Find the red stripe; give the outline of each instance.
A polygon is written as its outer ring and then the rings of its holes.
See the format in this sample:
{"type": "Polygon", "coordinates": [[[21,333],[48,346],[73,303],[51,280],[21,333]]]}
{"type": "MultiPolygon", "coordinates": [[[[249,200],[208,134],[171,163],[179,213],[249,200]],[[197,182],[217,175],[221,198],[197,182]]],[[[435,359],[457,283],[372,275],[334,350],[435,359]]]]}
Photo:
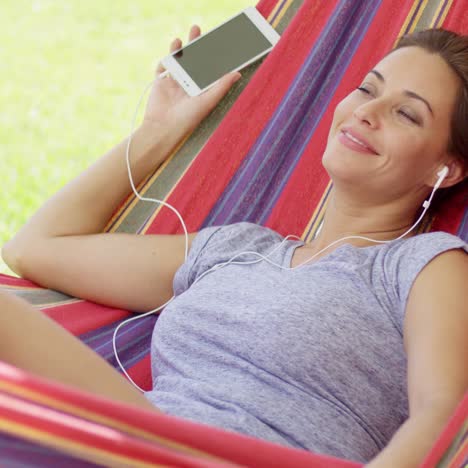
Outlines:
{"type": "MultiPolygon", "coordinates": [[[[169,463],[173,466],[188,467],[220,466],[221,464],[198,459],[192,456],[180,454],[170,450],[159,447],[143,439],[138,439],[116,430],[66,414],[19,399],[0,391],[0,427],[2,426],[1,419],[7,420],[6,430],[10,421],[21,425],[29,430],[36,430],[69,442],[73,442],[104,451],[104,455],[124,456],[136,461],[151,463],[169,463]]],[[[99,460],[96,455],[89,453],[91,460],[99,460]]]]}
{"type": "MultiPolygon", "coordinates": [[[[85,392],[35,376],[6,364],[0,362],[0,381],[9,382],[21,387],[62,402],[73,405],[97,415],[107,417],[129,425],[136,429],[141,429],[151,434],[177,442],[230,461],[244,465],[261,467],[284,466],[301,468],[305,466],[315,467],[358,468],[359,464],[326,456],[318,455],[302,450],[294,449],[229,431],[157,412],[143,410],[127,404],[119,403],[85,392]]],[[[14,413],[7,416],[12,421],[19,420],[14,413]]],[[[45,431],[50,423],[45,419],[44,427],[45,431]]],[[[91,438],[90,445],[94,445],[91,438]]]]}
{"type": "MultiPolygon", "coordinates": [[[[47,315],[75,335],[83,334],[101,327],[115,322],[131,315],[128,311],[112,308],[87,301],[74,300],[74,302],[55,305],[44,305],[39,307],[47,315]]],[[[2,274],[0,274],[0,286],[17,286],[31,288],[31,292],[38,291],[47,291],[47,290],[30,281],[2,274]]]]}
{"type": "Polygon", "coordinates": [[[432,449],[423,462],[420,468],[431,468],[435,467],[450,446],[459,431],[468,418],[468,392],[466,392],[464,398],[457,407],[455,411],[441,433],[432,449]]]}
{"type": "Polygon", "coordinates": [[[461,449],[461,450],[455,458],[451,461],[450,465],[448,465],[448,468],[467,468],[468,464],[468,440],[465,439],[465,441],[461,449]]]}
{"type": "Polygon", "coordinates": [[[44,308],[43,312],[58,323],[62,325],[67,330],[75,335],[80,335],[115,322],[131,315],[130,313],[121,309],[115,309],[87,301],[79,301],[73,303],[44,308]]]}
{"type": "Polygon", "coordinates": [[[443,202],[437,209],[437,213],[431,226],[431,231],[442,231],[456,234],[463,218],[465,210],[467,209],[466,205],[466,201],[468,193],[467,190],[462,191],[460,190],[457,194],[453,195],[443,202]]]}
{"type": "Polygon", "coordinates": [[[152,381],[150,369],[151,360],[149,352],[148,354],[135,364],[127,369],[126,370],[128,374],[129,374],[133,381],[137,382],[142,389],[147,391],[151,390],[153,386],[152,381]]]}
{"type": "MultiPolygon", "coordinates": [[[[387,50],[390,50],[413,4],[413,0],[395,2],[391,0],[384,0],[378,10],[344,75],[325,113],[308,144],[306,149],[277,202],[268,221],[268,226],[284,235],[292,233],[301,234],[308,223],[326,188],[330,179],[321,162],[326,145],[336,105],[350,93],[360,82],[371,66],[379,61],[387,50]],[[292,215],[290,207],[297,207],[292,215]]],[[[306,27],[314,27],[312,23],[306,27]]]]}
{"type": "Polygon", "coordinates": [[[0,285],[12,286],[16,286],[27,287],[35,289],[43,289],[45,288],[40,288],[37,284],[25,279],[15,277],[3,274],[0,273],[0,285]]]}
{"type": "Polygon", "coordinates": [[[441,27],[451,30],[460,34],[468,34],[468,0],[454,0],[454,1],[441,27]]]}

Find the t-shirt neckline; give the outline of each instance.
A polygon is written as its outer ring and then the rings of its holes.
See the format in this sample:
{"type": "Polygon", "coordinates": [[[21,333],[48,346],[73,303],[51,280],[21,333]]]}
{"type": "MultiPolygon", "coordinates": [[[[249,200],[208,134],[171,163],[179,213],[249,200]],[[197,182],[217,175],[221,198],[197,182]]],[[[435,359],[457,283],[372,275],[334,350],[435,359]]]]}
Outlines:
{"type": "MultiPolygon", "coordinates": [[[[328,259],[343,249],[349,248],[361,250],[372,249],[377,247],[381,247],[388,244],[381,243],[377,243],[374,245],[362,247],[358,247],[347,242],[340,245],[327,254],[312,262],[307,264],[302,265],[301,268],[308,266],[312,266],[320,262],[328,259]]],[[[288,240],[285,244],[286,247],[284,252],[283,261],[283,266],[287,267],[292,270],[297,269],[299,265],[291,269],[291,264],[294,253],[296,249],[305,245],[306,245],[306,242],[299,240],[288,240]]]]}

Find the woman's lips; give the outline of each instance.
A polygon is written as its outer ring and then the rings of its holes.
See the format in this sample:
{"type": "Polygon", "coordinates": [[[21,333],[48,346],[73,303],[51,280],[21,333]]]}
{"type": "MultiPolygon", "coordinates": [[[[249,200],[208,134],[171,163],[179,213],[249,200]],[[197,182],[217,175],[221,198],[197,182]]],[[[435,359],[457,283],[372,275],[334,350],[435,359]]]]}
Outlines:
{"type": "Polygon", "coordinates": [[[377,153],[369,148],[366,147],[361,144],[354,141],[350,138],[347,135],[342,129],[339,134],[338,139],[342,144],[350,149],[351,149],[358,152],[368,154],[377,155],[377,153]]]}

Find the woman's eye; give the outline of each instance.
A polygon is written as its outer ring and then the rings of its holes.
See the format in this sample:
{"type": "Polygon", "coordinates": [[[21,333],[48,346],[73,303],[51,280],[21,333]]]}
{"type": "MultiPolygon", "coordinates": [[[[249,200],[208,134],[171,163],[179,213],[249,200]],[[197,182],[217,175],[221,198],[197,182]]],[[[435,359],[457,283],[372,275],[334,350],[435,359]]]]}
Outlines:
{"type": "Polygon", "coordinates": [[[414,123],[418,124],[418,121],[414,118],[405,112],[401,110],[398,111],[398,112],[407,119],[414,123]]]}
{"type": "Polygon", "coordinates": [[[357,87],[356,89],[366,94],[370,94],[369,90],[365,89],[367,88],[361,87],[357,87]]]}

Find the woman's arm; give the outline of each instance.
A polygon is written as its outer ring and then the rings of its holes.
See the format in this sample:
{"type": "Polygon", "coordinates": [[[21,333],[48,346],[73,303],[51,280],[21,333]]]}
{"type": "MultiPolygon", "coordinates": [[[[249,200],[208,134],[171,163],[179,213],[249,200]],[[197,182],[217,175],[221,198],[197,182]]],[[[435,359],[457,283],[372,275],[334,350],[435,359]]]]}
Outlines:
{"type": "Polygon", "coordinates": [[[404,329],[404,339],[408,362],[408,390],[410,417],[396,433],[385,449],[369,464],[369,468],[385,468],[390,467],[409,468],[418,467],[428,453],[456,407],[468,389],[468,342],[466,335],[468,328],[468,314],[466,286],[468,282],[468,255],[460,249],[454,249],[439,255],[425,266],[416,279],[411,289],[406,309],[404,329]]]}

